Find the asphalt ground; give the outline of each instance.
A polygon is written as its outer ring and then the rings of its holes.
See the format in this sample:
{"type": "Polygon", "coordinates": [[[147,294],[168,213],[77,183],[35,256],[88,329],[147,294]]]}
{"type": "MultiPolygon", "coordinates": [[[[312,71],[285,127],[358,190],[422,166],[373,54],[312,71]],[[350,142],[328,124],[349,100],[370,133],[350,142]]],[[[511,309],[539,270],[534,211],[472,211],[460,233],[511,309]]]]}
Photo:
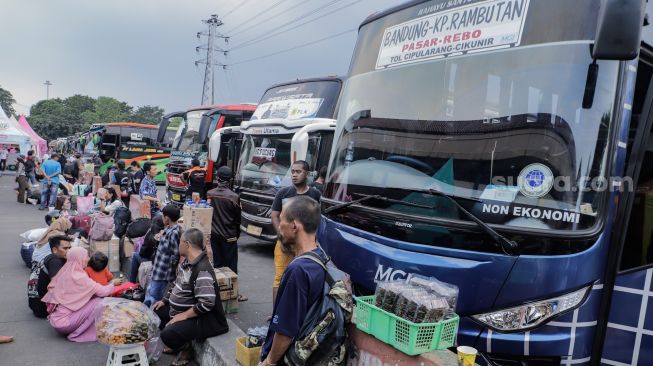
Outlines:
{"type": "MultiPolygon", "coordinates": [[[[2,175],[0,179],[0,335],[14,335],[14,342],[7,344],[0,344],[0,366],[28,365],[69,365],[73,366],[104,365],[110,348],[97,342],[89,343],[74,343],[59,335],[46,320],[35,318],[27,305],[26,288],[29,271],[20,258],[20,248],[22,240],[18,235],[28,230],[45,226],[43,211],[38,211],[36,206],[20,204],[16,202],[14,175],[2,175]]],[[[258,241],[243,234],[239,243],[239,280],[240,292],[249,297],[248,301],[240,303],[239,313],[228,315],[245,333],[249,327],[264,325],[272,309],[271,286],[274,275],[272,244],[258,241]]],[[[171,357],[165,355],[156,365],[166,365],[170,363],[171,357]]]]}

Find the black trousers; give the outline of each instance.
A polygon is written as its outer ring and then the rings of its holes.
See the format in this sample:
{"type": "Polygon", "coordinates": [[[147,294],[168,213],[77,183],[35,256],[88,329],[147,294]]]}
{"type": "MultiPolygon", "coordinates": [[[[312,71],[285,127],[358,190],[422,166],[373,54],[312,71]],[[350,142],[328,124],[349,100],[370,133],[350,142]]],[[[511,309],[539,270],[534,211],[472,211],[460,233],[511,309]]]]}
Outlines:
{"type": "Polygon", "coordinates": [[[211,245],[213,253],[213,263],[215,268],[228,267],[235,273],[238,273],[237,269],[238,257],[238,247],[237,242],[228,242],[224,239],[215,235],[211,235],[211,245]]]}
{"type": "Polygon", "coordinates": [[[6,159],[2,159],[1,161],[0,159],[0,169],[1,171],[5,171],[6,169],[6,159]]]}
{"type": "Polygon", "coordinates": [[[180,350],[190,343],[191,341],[199,338],[200,328],[198,325],[198,317],[175,323],[171,325],[167,325],[171,318],[169,314],[170,310],[170,305],[166,305],[155,311],[161,320],[160,329],[162,330],[160,334],[161,339],[166,346],[176,351],[180,350]]]}

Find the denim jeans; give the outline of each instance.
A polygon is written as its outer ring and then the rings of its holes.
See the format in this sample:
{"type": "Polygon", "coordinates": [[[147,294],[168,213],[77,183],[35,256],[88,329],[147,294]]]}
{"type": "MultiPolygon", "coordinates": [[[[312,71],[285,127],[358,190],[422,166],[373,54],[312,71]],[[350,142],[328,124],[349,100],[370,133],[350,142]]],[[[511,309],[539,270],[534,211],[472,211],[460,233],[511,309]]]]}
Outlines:
{"type": "Polygon", "coordinates": [[[151,280],[148,286],[147,293],[145,297],[144,304],[149,307],[153,304],[162,299],[164,295],[164,292],[167,286],[168,282],[159,280],[151,280]]]}
{"type": "Polygon", "coordinates": [[[132,255],[131,261],[130,272],[129,281],[133,283],[138,283],[138,271],[141,264],[142,263],[150,260],[151,259],[141,257],[138,252],[134,252],[132,255]]]}
{"type": "Polygon", "coordinates": [[[33,185],[37,184],[36,176],[34,171],[33,171],[29,173],[28,172],[27,176],[31,185],[33,185]]]}
{"type": "Polygon", "coordinates": [[[41,203],[40,208],[46,208],[50,206],[54,206],[56,202],[56,199],[58,191],[58,184],[50,184],[49,186],[47,180],[44,179],[41,183],[42,183],[41,198],[41,203]]]}

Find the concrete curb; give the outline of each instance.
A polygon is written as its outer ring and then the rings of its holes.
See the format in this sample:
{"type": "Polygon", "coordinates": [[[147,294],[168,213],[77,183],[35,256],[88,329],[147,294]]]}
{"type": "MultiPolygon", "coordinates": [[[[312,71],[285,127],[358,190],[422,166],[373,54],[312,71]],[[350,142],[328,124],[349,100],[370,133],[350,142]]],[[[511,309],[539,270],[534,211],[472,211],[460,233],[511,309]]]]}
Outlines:
{"type": "Polygon", "coordinates": [[[193,342],[193,346],[196,357],[195,358],[196,363],[201,366],[226,366],[239,365],[236,361],[235,354],[236,352],[235,347],[236,339],[247,335],[232,321],[228,318],[229,332],[220,336],[209,338],[204,342],[193,342]]]}

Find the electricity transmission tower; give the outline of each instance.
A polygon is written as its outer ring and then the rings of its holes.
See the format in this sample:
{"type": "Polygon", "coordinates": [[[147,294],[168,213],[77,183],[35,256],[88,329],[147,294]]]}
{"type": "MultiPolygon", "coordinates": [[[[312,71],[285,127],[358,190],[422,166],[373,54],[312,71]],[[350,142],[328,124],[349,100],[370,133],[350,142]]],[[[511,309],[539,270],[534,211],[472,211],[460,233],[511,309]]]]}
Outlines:
{"type": "Polygon", "coordinates": [[[203,23],[207,24],[208,28],[208,32],[198,32],[196,38],[207,37],[207,44],[196,47],[197,54],[202,50],[206,50],[206,57],[195,62],[195,67],[201,64],[205,65],[205,71],[201,105],[214,104],[214,66],[225,68],[228,66],[218,61],[216,54],[220,53],[226,56],[228,51],[215,45],[216,39],[223,39],[225,43],[228,43],[228,37],[218,32],[218,27],[222,26],[223,22],[219,19],[218,15],[213,14],[208,20],[202,20],[203,23]]]}

